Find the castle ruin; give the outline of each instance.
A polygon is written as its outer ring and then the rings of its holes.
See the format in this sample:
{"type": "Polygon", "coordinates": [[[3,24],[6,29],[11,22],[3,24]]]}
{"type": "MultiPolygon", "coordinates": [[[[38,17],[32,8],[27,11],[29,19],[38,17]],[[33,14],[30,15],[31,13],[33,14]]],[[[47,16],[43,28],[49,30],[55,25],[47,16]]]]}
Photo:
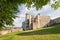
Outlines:
{"type": "Polygon", "coordinates": [[[34,16],[30,14],[26,14],[26,16],[25,20],[22,24],[23,31],[24,30],[31,29],[35,29],[43,27],[48,26],[48,25],[50,21],[50,16],[43,16],[39,14],[38,15],[34,17],[34,16]]]}

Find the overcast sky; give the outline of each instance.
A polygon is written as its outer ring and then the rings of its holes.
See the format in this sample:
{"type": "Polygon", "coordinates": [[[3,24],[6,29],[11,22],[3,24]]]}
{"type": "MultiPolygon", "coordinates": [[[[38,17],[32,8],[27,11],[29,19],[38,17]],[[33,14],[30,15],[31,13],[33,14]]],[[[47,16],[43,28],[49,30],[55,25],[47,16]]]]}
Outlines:
{"type": "Polygon", "coordinates": [[[44,6],[43,7],[42,9],[38,10],[37,11],[35,7],[33,8],[31,7],[29,11],[26,6],[27,5],[21,4],[23,5],[19,6],[19,11],[21,11],[16,14],[21,18],[18,18],[14,19],[14,25],[17,27],[21,27],[22,25],[22,23],[25,19],[25,15],[26,13],[31,14],[35,16],[39,13],[40,13],[40,15],[46,16],[50,16],[52,20],[53,19],[56,19],[54,18],[60,17],[60,8],[59,8],[55,10],[52,8],[50,7],[52,6],[50,6],[53,2],[51,0],[51,4],[49,5],[50,4],[48,4],[44,6]]]}

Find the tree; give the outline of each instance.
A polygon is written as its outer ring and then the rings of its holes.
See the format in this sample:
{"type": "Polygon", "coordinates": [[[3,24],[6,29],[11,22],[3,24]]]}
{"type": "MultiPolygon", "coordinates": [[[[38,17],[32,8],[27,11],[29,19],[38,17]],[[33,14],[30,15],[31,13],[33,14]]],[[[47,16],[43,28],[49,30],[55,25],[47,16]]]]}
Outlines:
{"type": "Polygon", "coordinates": [[[17,10],[18,12],[18,7],[16,3],[16,6],[14,2],[13,4],[13,0],[0,0],[0,28],[5,27],[5,25],[13,25],[13,20],[16,16],[17,10]]]}
{"type": "Polygon", "coordinates": [[[43,8],[41,7],[45,5],[49,2],[51,1],[49,0],[0,0],[0,28],[3,27],[5,27],[5,25],[13,25],[13,21],[15,21],[13,19],[15,18],[17,13],[19,10],[18,9],[18,5],[25,4],[26,4],[27,7],[30,8],[32,3],[34,3],[33,7],[36,7],[36,9],[43,8]]]}
{"type": "Polygon", "coordinates": [[[53,3],[51,6],[55,9],[59,8],[60,6],[60,0],[57,0],[54,5],[53,3]]]}

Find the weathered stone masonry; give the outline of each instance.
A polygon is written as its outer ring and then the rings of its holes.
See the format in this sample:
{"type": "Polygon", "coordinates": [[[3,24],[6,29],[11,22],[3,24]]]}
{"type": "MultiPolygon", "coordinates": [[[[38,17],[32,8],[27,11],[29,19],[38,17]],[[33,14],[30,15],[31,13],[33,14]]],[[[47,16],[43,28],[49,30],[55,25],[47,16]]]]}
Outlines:
{"type": "Polygon", "coordinates": [[[23,27],[22,25],[23,29],[23,30],[30,29],[35,29],[40,28],[46,26],[47,26],[47,25],[50,21],[50,16],[43,16],[39,14],[35,17],[34,16],[30,14],[26,14],[26,18],[24,22],[22,23],[23,27]]]}

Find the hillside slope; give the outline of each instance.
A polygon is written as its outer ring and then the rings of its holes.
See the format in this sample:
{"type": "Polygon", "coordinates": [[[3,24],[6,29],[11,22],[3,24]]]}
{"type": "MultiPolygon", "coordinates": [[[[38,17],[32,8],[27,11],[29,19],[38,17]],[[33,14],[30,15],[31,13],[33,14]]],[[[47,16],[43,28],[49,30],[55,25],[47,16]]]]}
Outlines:
{"type": "Polygon", "coordinates": [[[60,24],[59,24],[46,28],[42,28],[37,30],[31,31],[27,31],[17,32],[11,33],[6,35],[0,36],[0,40],[60,40],[60,24]]]}

